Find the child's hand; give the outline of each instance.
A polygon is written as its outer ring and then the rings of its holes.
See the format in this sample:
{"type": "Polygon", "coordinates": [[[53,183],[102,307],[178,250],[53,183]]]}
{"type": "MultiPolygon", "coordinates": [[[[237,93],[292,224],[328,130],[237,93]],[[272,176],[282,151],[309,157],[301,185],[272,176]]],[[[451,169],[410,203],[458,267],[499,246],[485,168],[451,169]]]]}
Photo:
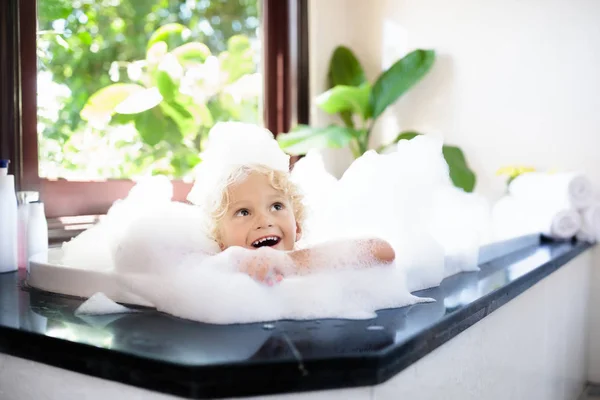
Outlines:
{"type": "Polygon", "coordinates": [[[260,282],[263,282],[271,286],[281,281],[284,277],[287,265],[290,262],[284,252],[265,248],[253,251],[244,259],[240,267],[240,272],[243,272],[247,274],[252,278],[260,282]]]}

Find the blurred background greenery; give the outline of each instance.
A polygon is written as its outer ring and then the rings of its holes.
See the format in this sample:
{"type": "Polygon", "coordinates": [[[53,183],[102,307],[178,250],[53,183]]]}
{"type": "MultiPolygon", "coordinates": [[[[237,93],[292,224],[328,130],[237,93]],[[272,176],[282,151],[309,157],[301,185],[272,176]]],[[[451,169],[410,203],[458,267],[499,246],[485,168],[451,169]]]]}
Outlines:
{"type": "Polygon", "coordinates": [[[207,132],[218,121],[235,120],[260,123],[262,80],[260,73],[259,13],[258,0],[38,0],[38,121],[40,177],[88,180],[115,178],[133,178],[150,174],[165,174],[174,178],[189,178],[205,142],[207,132]]]}

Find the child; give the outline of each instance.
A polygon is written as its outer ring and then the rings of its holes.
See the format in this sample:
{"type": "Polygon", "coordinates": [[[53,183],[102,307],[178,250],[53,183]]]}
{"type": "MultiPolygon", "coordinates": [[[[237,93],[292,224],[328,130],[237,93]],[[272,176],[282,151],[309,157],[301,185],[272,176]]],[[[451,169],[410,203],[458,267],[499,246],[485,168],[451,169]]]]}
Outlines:
{"type": "Polygon", "coordinates": [[[222,196],[219,207],[212,212],[212,234],[222,251],[235,246],[253,250],[255,254],[247,253],[241,266],[241,270],[257,280],[271,284],[282,279],[285,275],[306,273],[316,268],[330,267],[344,265],[367,265],[393,263],[395,256],[394,251],[387,242],[377,239],[332,242],[306,249],[299,250],[295,248],[296,242],[301,238],[304,215],[302,200],[297,188],[289,179],[289,174],[271,169],[262,165],[241,166],[230,178],[222,196]]]}
{"type": "Polygon", "coordinates": [[[379,239],[369,239],[331,242],[305,249],[296,249],[296,243],[301,237],[305,213],[299,189],[291,182],[288,169],[289,158],[279,147],[269,131],[250,125],[235,123],[226,123],[212,129],[209,146],[203,157],[196,183],[189,197],[190,201],[202,206],[209,217],[208,235],[216,241],[222,251],[235,251],[242,260],[239,269],[257,280],[271,284],[285,276],[295,274],[304,274],[319,268],[333,268],[348,265],[365,265],[388,264],[394,261],[394,251],[388,243],[379,239]]]}

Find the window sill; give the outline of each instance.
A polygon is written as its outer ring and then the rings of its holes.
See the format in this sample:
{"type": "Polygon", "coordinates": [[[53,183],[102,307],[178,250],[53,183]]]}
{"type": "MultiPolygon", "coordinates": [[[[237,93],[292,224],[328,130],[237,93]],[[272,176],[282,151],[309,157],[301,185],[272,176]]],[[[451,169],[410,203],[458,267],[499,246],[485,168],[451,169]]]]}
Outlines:
{"type": "Polygon", "coordinates": [[[59,245],[63,242],[71,240],[73,238],[100,221],[103,216],[99,215],[88,215],[84,216],[65,217],[55,218],[47,218],[49,246],[53,247],[59,245]]]}

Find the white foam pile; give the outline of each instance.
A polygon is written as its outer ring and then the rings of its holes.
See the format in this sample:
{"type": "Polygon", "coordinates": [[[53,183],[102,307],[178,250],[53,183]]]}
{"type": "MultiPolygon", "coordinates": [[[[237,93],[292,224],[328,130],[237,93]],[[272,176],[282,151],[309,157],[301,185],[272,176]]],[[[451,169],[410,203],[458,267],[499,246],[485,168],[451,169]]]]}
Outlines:
{"type": "Polygon", "coordinates": [[[98,292],[91,297],[76,309],[75,314],[88,315],[96,315],[117,314],[133,312],[130,309],[114,302],[110,299],[102,292],[98,292]]]}
{"type": "MultiPolygon", "coordinates": [[[[221,180],[209,178],[197,182],[194,191],[200,206],[171,202],[172,189],[166,178],[153,178],[138,184],[126,199],[116,203],[102,222],[64,245],[64,264],[75,267],[111,271],[124,289],[146,300],[160,310],[180,317],[219,324],[290,319],[325,318],[371,318],[376,310],[403,306],[425,300],[409,294],[413,291],[438,285],[445,276],[467,270],[475,270],[480,241],[487,227],[487,204],[478,196],[455,189],[451,184],[439,141],[424,136],[408,141],[401,141],[396,152],[384,155],[369,152],[354,162],[339,181],[327,173],[318,154],[310,154],[295,165],[292,176],[304,193],[309,215],[300,246],[311,247],[332,240],[375,236],[387,240],[397,253],[394,265],[369,267],[341,262],[323,266],[306,275],[290,275],[274,286],[268,286],[237,270],[238,264],[258,251],[231,248],[219,253],[218,245],[206,235],[207,220],[202,201],[215,201],[204,195],[217,189],[221,180]]],[[[270,136],[257,133],[255,126],[228,124],[219,128],[217,137],[211,133],[208,149],[221,149],[203,158],[204,178],[209,168],[218,176],[233,165],[231,156],[238,153],[245,163],[255,160],[278,169],[281,163],[281,152],[270,136]],[[246,139],[240,139],[241,127],[246,139]]],[[[334,261],[339,254],[331,254],[329,258],[334,261]]]]}
{"type": "Polygon", "coordinates": [[[303,245],[311,245],[335,238],[348,238],[371,235],[387,240],[396,251],[396,265],[407,272],[407,287],[411,292],[439,285],[443,278],[459,272],[477,270],[477,259],[480,244],[485,241],[489,230],[489,207],[487,201],[479,195],[466,193],[452,185],[449,176],[448,167],[442,155],[442,142],[436,139],[424,136],[408,141],[400,141],[396,152],[380,155],[373,151],[367,152],[350,166],[339,181],[325,171],[322,161],[316,153],[310,154],[298,162],[292,172],[292,177],[307,194],[306,199],[310,217],[306,225],[307,234],[303,241],[303,245]]]}

